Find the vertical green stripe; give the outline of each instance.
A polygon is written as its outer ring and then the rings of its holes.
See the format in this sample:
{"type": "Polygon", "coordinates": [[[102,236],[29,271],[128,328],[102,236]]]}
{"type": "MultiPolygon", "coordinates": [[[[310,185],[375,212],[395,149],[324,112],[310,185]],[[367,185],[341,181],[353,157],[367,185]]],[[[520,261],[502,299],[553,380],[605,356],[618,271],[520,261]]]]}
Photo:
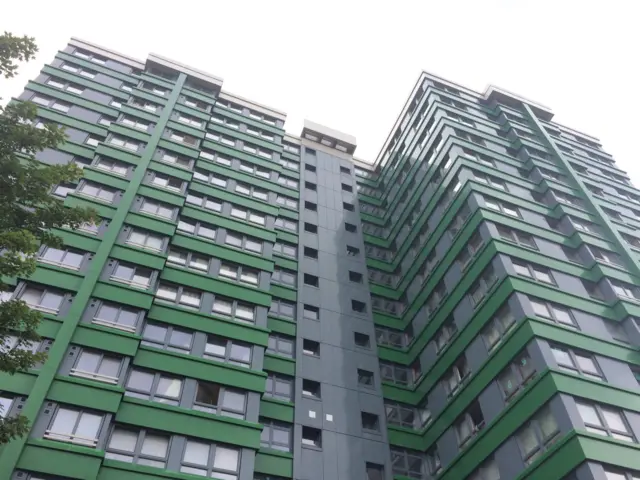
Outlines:
{"type": "MultiPolygon", "coordinates": [[[[81,286],[49,352],[48,359],[42,368],[24,407],[22,413],[33,424],[41,406],[44,402],[70,342],[96,284],[103,267],[107,260],[124,223],[125,218],[129,212],[155,150],[178,99],[186,78],[186,74],[180,74],[154,131],[140,159],[134,174],[123,196],[116,212],[96,252],[90,268],[87,272],[81,286]]],[[[24,437],[17,439],[5,446],[0,456],[0,479],[10,479],[27,438],[26,434],[24,437]]]]}
{"type": "Polygon", "coordinates": [[[640,267],[636,261],[634,255],[620,234],[618,230],[605,213],[584,183],[577,172],[565,158],[543,126],[539,121],[531,109],[527,104],[523,104],[529,116],[536,126],[539,132],[545,139],[548,145],[564,167],[571,177],[581,190],[584,197],[592,209],[598,216],[600,221],[606,228],[622,254],[626,257],[627,263],[626,267],[630,269],[632,273],[640,278],[640,267]]]}

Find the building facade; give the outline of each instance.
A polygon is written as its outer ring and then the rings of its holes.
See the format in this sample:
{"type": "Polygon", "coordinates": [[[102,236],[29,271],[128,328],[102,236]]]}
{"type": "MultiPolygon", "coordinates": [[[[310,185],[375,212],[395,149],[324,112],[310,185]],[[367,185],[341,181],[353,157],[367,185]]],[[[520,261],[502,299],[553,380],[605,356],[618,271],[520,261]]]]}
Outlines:
{"type": "Polygon", "coordinates": [[[492,86],[480,94],[423,72],[374,164],[354,159],[355,138],[307,120],[299,137],[284,133],[285,114],[225,91],[221,79],[151,53],[144,63],[74,38],[14,101],[32,101],[39,107],[37,126],[51,121],[66,127],[68,142],[36,156],[45,164],[76,163],[84,172],[78,184],[57,185],[52,192],[66,204],[95,207],[100,221],[76,230],[60,229],[64,249],[41,248],[34,276],[15,279],[3,298],[20,298],[43,313],[41,341],[32,349],[49,353],[44,364],[1,379],[3,415],[23,414],[31,421],[30,434],[0,449],[0,478],[15,480],[143,480],[213,478],[221,480],[461,480],[630,480],[640,478],[640,304],[640,195],[596,139],[553,122],[550,109],[492,86]]]}

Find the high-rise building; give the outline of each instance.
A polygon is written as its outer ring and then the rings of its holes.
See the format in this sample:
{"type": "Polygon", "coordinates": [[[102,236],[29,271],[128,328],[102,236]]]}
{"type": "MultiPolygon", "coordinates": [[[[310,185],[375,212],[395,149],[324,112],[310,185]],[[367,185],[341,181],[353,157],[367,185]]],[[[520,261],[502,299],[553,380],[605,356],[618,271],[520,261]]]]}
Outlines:
{"type": "Polygon", "coordinates": [[[14,290],[2,298],[19,298],[43,313],[40,342],[32,350],[49,352],[46,362],[31,370],[0,378],[2,415],[24,414],[31,422],[30,433],[0,449],[0,478],[15,480],[189,480],[203,476],[220,480],[541,480],[630,480],[640,478],[640,231],[640,195],[595,138],[553,122],[550,109],[493,86],[481,94],[423,72],[374,164],[354,159],[355,138],[307,120],[298,138],[284,132],[285,113],[224,91],[222,79],[151,53],[143,62],[74,38],[15,101],[33,101],[39,108],[37,124],[52,122],[67,127],[67,143],[36,155],[45,164],[75,163],[84,169],[78,184],[59,185],[51,192],[67,205],[92,206],[101,220],[74,231],[62,229],[63,249],[41,248],[34,276],[13,279],[14,290]]]}

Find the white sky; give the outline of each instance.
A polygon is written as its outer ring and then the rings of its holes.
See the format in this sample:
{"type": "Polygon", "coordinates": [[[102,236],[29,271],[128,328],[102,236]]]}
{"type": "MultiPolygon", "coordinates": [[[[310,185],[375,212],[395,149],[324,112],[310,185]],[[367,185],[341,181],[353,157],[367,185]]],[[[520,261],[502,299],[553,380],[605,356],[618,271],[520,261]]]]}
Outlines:
{"type": "Polygon", "coordinates": [[[601,139],[606,151],[614,155],[619,165],[640,185],[640,165],[637,142],[640,131],[640,2],[636,0],[426,0],[419,1],[353,0],[294,1],[192,0],[171,1],[113,0],[33,0],[24,3],[8,0],[3,3],[0,30],[35,36],[41,51],[36,60],[22,66],[19,76],[11,80],[0,79],[0,97],[18,96],[24,86],[74,35],[144,61],[151,51],[224,78],[223,89],[288,113],[286,131],[299,135],[304,117],[357,137],[356,156],[373,162],[422,69],[483,92],[487,84],[494,84],[548,106],[556,113],[555,120],[601,139]]]}

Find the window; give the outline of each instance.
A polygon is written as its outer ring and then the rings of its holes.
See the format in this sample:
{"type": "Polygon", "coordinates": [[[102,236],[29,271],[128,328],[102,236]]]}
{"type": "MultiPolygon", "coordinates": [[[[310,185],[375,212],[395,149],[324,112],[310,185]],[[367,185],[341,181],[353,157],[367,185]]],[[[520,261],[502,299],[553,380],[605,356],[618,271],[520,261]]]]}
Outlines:
{"type": "Polygon", "coordinates": [[[297,190],[299,185],[297,180],[292,179],[288,177],[280,175],[277,179],[277,183],[289,188],[295,189],[297,190]]]}
{"type": "Polygon", "coordinates": [[[176,304],[183,307],[194,309],[199,309],[202,295],[201,292],[176,285],[169,284],[161,282],[157,289],[155,296],[159,300],[176,304]]]}
{"type": "Polygon", "coordinates": [[[123,116],[120,122],[124,125],[144,131],[148,131],[150,125],[148,122],[140,121],[138,118],[130,116],[123,116]]]}
{"type": "Polygon", "coordinates": [[[131,140],[125,137],[114,135],[109,138],[108,143],[115,146],[119,147],[136,152],[140,149],[141,143],[137,141],[131,140]]]}
{"type": "Polygon", "coordinates": [[[181,113],[178,113],[177,117],[177,121],[184,124],[200,129],[204,126],[203,125],[202,121],[194,117],[189,116],[181,113]]]}
{"type": "Polygon", "coordinates": [[[165,468],[168,452],[170,439],[168,435],[157,434],[149,431],[129,429],[116,425],[112,432],[106,448],[105,458],[159,468],[165,468]]]}
{"type": "Polygon", "coordinates": [[[288,402],[292,400],[293,378],[269,372],[266,381],[265,396],[288,402]]]}
{"type": "Polygon", "coordinates": [[[245,368],[251,367],[252,349],[251,344],[246,344],[242,342],[236,341],[213,335],[209,335],[205,346],[204,357],[210,359],[227,363],[245,368]]]}
{"type": "Polygon", "coordinates": [[[496,313],[486,325],[482,331],[482,335],[489,351],[493,350],[511,330],[515,324],[515,319],[507,302],[505,303],[496,313]]]}
{"type": "Polygon", "coordinates": [[[384,469],[384,465],[375,464],[375,463],[366,462],[366,468],[367,480],[384,480],[385,478],[384,469]]]}
{"type": "Polygon", "coordinates": [[[497,281],[497,275],[496,275],[492,265],[489,265],[480,275],[478,279],[469,289],[470,294],[473,305],[477,307],[482,301],[497,281]]]}
{"type": "Polygon", "coordinates": [[[164,152],[159,156],[160,160],[166,163],[172,164],[185,169],[190,169],[192,161],[188,158],[180,156],[176,154],[164,152]]]}
{"type": "Polygon", "coordinates": [[[305,273],[303,278],[304,284],[318,288],[319,286],[319,279],[317,276],[305,273]]]}
{"type": "Polygon", "coordinates": [[[318,250],[310,247],[306,247],[305,245],[303,253],[305,257],[307,257],[317,259],[318,257],[318,250]]]}
{"type": "Polygon", "coordinates": [[[273,297],[270,309],[268,313],[273,316],[277,316],[289,318],[293,320],[295,319],[295,304],[290,302],[273,297]]]}
{"type": "Polygon", "coordinates": [[[179,353],[188,354],[191,350],[193,339],[193,333],[189,331],[171,325],[152,322],[148,322],[144,327],[142,334],[142,339],[141,344],[179,353]]]}
{"type": "Polygon", "coordinates": [[[64,293],[53,289],[41,287],[29,284],[24,289],[19,295],[18,299],[23,301],[32,309],[40,311],[44,313],[57,314],[64,298],[64,293]]]}
{"type": "Polygon", "coordinates": [[[261,435],[261,447],[288,452],[292,452],[292,425],[263,418],[260,418],[259,422],[263,424],[263,429],[261,435]]]}
{"type": "Polygon", "coordinates": [[[222,261],[218,275],[251,285],[258,285],[259,271],[252,268],[222,261]]]}
{"type": "Polygon", "coordinates": [[[283,356],[289,358],[294,358],[294,349],[295,339],[291,337],[280,334],[274,333],[270,333],[268,340],[268,346],[266,352],[271,354],[283,356]]]}
{"type": "Polygon", "coordinates": [[[211,225],[203,223],[197,222],[194,220],[186,220],[179,219],[177,228],[180,232],[193,235],[204,238],[208,240],[216,240],[216,228],[211,225]]]}
{"type": "Polygon", "coordinates": [[[251,185],[238,182],[236,185],[235,190],[236,192],[244,195],[251,196],[255,198],[260,200],[267,201],[268,199],[268,191],[260,189],[251,185]]]}
{"type": "Polygon", "coordinates": [[[370,387],[374,387],[374,374],[373,372],[361,369],[357,369],[358,384],[363,386],[370,387]]]}
{"type": "Polygon", "coordinates": [[[428,408],[424,406],[417,408],[410,405],[407,405],[395,402],[385,402],[385,408],[387,423],[414,429],[422,429],[431,419],[431,414],[428,408]]]}
{"type": "Polygon", "coordinates": [[[535,414],[527,424],[515,433],[516,438],[526,465],[529,465],[556,441],[560,432],[555,419],[549,407],[545,406],[539,412],[535,414]]]}
{"type": "Polygon", "coordinates": [[[511,242],[519,244],[523,246],[537,250],[537,246],[535,242],[534,237],[526,233],[500,224],[496,224],[497,229],[499,234],[502,238],[511,242]]]}
{"type": "Polygon", "coordinates": [[[317,232],[317,225],[312,224],[307,222],[305,222],[304,225],[304,231],[309,233],[316,234],[317,232]]]}
{"type": "Polygon", "coordinates": [[[406,386],[412,385],[417,378],[413,374],[410,368],[389,362],[380,361],[380,369],[381,377],[383,380],[406,386]]]}
{"type": "Polygon", "coordinates": [[[597,260],[611,265],[620,266],[624,266],[622,259],[617,253],[602,249],[595,246],[590,245],[589,248],[594,256],[597,260]]]}
{"type": "Polygon", "coordinates": [[[297,211],[298,209],[298,200],[278,194],[276,197],[276,203],[278,204],[297,211]]]}
{"type": "Polygon", "coordinates": [[[312,191],[316,191],[317,189],[317,185],[314,183],[307,181],[305,181],[305,188],[310,190],[312,191]]]}
{"type": "Polygon", "coordinates": [[[129,167],[125,164],[121,162],[107,158],[103,157],[99,157],[94,166],[94,167],[117,175],[124,176],[127,174],[129,167]]]}
{"type": "Polygon", "coordinates": [[[358,272],[350,271],[349,272],[349,279],[351,282],[358,283],[363,283],[363,274],[358,272]]]}
{"type": "Polygon", "coordinates": [[[198,381],[197,386],[196,395],[193,407],[194,410],[240,419],[245,419],[246,401],[246,393],[214,383],[198,381]]]}
{"type": "Polygon", "coordinates": [[[117,385],[122,362],[120,358],[97,351],[87,350],[82,350],[78,356],[75,365],[70,371],[69,375],[88,379],[110,384],[117,385]]]}
{"type": "Polygon", "coordinates": [[[439,329],[436,333],[434,342],[436,346],[436,350],[438,354],[442,353],[452,340],[457,333],[458,332],[457,327],[453,318],[449,317],[439,329]]]}
{"type": "Polygon", "coordinates": [[[147,232],[142,230],[132,229],[125,243],[158,252],[162,251],[164,241],[162,237],[156,234],[147,232]]]}
{"type": "Polygon", "coordinates": [[[361,423],[364,430],[379,432],[380,428],[378,415],[372,413],[366,412],[361,412],[361,423]]]}
{"type": "Polygon", "coordinates": [[[517,207],[513,205],[493,198],[485,197],[484,200],[486,207],[492,210],[514,217],[520,217],[519,211],[517,207]]]}
{"type": "Polygon", "coordinates": [[[484,461],[482,465],[475,470],[468,478],[468,480],[500,480],[500,472],[497,463],[493,457],[490,457],[488,460],[484,461]]]}
{"type": "Polygon", "coordinates": [[[558,345],[552,345],[551,348],[552,353],[560,369],[575,374],[579,374],[595,380],[603,381],[604,378],[597,365],[595,358],[591,354],[572,350],[558,345]]]}
{"type": "Polygon", "coordinates": [[[170,131],[168,136],[171,140],[182,143],[189,146],[197,147],[199,143],[199,139],[193,136],[183,133],[172,131],[170,131]]]}
{"type": "Polygon", "coordinates": [[[246,323],[255,323],[255,310],[254,306],[243,302],[220,296],[216,296],[213,303],[212,313],[218,315],[231,318],[239,322],[246,323]]]}
{"type": "Polygon", "coordinates": [[[610,279],[609,281],[614,292],[620,297],[624,297],[630,299],[636,300],[640,300],[640,289],[633,285],[625,283],[621,281],[610,279]]]}
{"type": "Polygon", "coordinates": [[[59,197],[66,198],[69,193],[73,193],[76,189],[76,185],[67,183],[62,183],[64,184],[57,185],[54,189],[52,193],[52,194],[57,196],[59,197]]]}
{"type": "MultiPolygon", "coordinates": [[[[187,193],[186,198],[186,202],[190,204],[210,210],[218,213],[222,212],[222,202],[214,197],[203,197],[187,193]]],[[[233,215],[233,209],[232,212],[233,215]]]]}
{"type": "Polygon", "coordinates": [[[183,384],[183,380],[179,378],[159,373],[134,368],[129,373],[125,386],[125,395],[171,405],[178,405],[182,390],[183,384]]]}
{"type": "Polygon", "coordinates": [[[363,333],[358,332],[354,332],[354,343],[357,347],[369,349],[371,348],[371,343],[369,335],[367,335],[363,333]]]}
{"type": "Polygon", "coordinates": [[[240,170],[266,179],[270,179],[271,175],[271,171],[262,168],[256,165],[248,163],[242,162],[240,164],[240,170]]]}
{"type": "Polygon", "coordinates": [[[231,216],[264,226],[266,223],[266,216],[260,213],[254,212],[232,204],[231,207],[231,216]]]}
{"type": "Polygon", "coordinates": [[[142,204],[139,211],[150,215],[166,219],[170,219],[174,216],[175,208],[168,204],[154,200],[151,200],[146,198],[142,198],[142,204]]]}
{"type": "Polygon", "coordinates": [[[45,249],[39,254],[38,259],[39,262],[58,266],[74,270],[78,270],[80,267],[84,258],[84,253],[78,250],[68,249],[59,249],[51,247],[45,247],[45,249]]]}
{"type": "Polygon", "coordinates": [[[309,446],[318,448],[322,448],[321,430],[312,427],[304,426],[302,428],[302,446],[309,446]]]}
{"type": "Polygon", "coordinates": [[[553,285],[556,285],[549,269],[539,265],[526,263],[512,258],[512,263],[517,274],[523,276],[531,278],[537,281],[553,285]]]}
{"type": "Polygon", "coordinates": [[[315,320],[319,320],[319,308],[310,305],[304,304],[303,309],[303,317],[309,319],[315,320]]]}
{"type": "Polygon", "coordinates": [[[535,374],[535,370],[526,350],[515,357],[514,361],[501,372],[497,377],[497,381],[507,402],[511,400],[514,395],[525,387],[529,380],[533,378],[535,374]]]}
{"type": "Polygon", "coordinates": [[[624,472],[620,470],[615,470],[615,471],[605,468],[604,471],[606,480],[640,480],[640,472],[624,472]]]}
{"type": "Polygon", "coordinates": [[[280,165],[281,165],[285,168],[296,171],[300,170],[299,169],[299,164],[298,162],[292,161],[282,158],[280,158],[279,161],[280,165]]]}
{"type": "Polygon", "coordinates": [[[275,266],[273,272],[271,276],[271,284],[280,284],[295,287],[297,282],[297,276],[296,272],[291,270],[285,269],[275,266]]]}
{"type": "Polygon", "coordinates": [[[226,188],[227,184],[227,178],[217,174],[200,169],[195,169],[193,174],[193,178],[197,180],[205,182],[222,188],[226,188]]]}
{"type": "Polygon", "coordinates": [[[391,450],[391,462],[394,475],[401,475],[415,479],[421,479],[426,478],[427,470],[426,460],[423,453],[416,451],[393,448],[391,450]]]}
{"type": "Polygon", "coordinates": [[[263,245],[262,241],[249,237],[227,231],[225,238],[225,244],[227,245],[254,253],[262,253],[263,245]]]}
{"type": "Polygon", "coordinates": [[[80,86],[55,77],[50,77],[45,83],[50,86],[64,90],[71,93],[80,95],[83,93],[84,89],[80,86]]]}
{"type": "Polygon", "coordinates": [[[562,325],[574,328],[578,328],[569,309],[559,305],[539,298],[529,297],[529,300],[532,306],[535,315],[562,325]]]}
{"type": "Polygon", "coordinates": [[[297,257],[297,248],[295,245],[284,242],[278,242],[276,241],[273,247],[273,253],[294,258],[297,257]]]}
{"type": "Polygon", "coordinates": [[[93,198],[102,202],[109,203],[113,203],[116,195],[116,190],[100,184],[92,182],[83,181],[80,187],[78,188],[77,193],[85,196],[93,198]]]}
{"type": "Polygon", "coordinates": [[[275,224],[273,225],[277,228],[294,232],[297,232],[298,228],[298,224],[297,221],[288,220],[288,219],[280,217],[279,217],[275,219],[275,224]]]}
{"type": "Polygon", "coordinates": [[[345,230],[348,232],[353,233],[357,232],[357,228],[356,225],[346,222],[345,223],[345,230]]]}
{"type": "MultiPolygon", "coordinates": [[[[476,231],[469,239],[462,249],[456,260],[459,264],[462,270],[463,270],[468,266],[475,255],[481,248],[483,244],[482,238],[479,232],[476,231]]],[[[432,252],[434,256],[436,252],[432,252]]]]}
{"type": "Polygon", "coordinates": [[[99,307],[95,315],[92,320],[92,323],[110,327],[130,332],[135,332],[137,323],[139,318],[139,311],[130,308],[124,307],[118,304],[107,302],[101,302],[99,307]]]}
{"type": "Polygon", "coordinates": [[[151,282],[152,270],[134,264],[122,263],[118,263],[110,277],[110,280],[126,284],[134,288],[147,289],[149,288],[151,282]]]}
{"type": "Polygon", "coordinates": [[[308,339],[303,339],[303,354],[318,357],[320,356],[320,343],[316,341],[308,339]]]}
{"type": "Polygon", "coordinates": [[[478,433],[484,426],[485,422],[481,408],[477,400],[473,400],[465,412],[454,422],[454,426],[458,440],[458,445],[462,447],[478,433]]]}
{"type": "Polygon", "coordinates": [[[151,182],[153,185],[175,192],[181,192],[183,184],[183,181],[180,179],[166,175],[156,173],[153,178],[151,182]]]}
{"type": "Polygon", "coordinates": [[[360,252],[360,250],[356,247],[352,247],[354,246],[347,245],[346,249],[348,257],[349,256],[358,256],[360,252]]]}
{"type": "Polygon", "coordinates": [[[445,374],[443,378],[445,387],[445,389],[450,397],[454,395],[459,391],[461,386],[471,373],[465,355],[463,354],[458,357],[454,364],[445,374]]]}
{"type": "Polygon", "coordinates": [[[621,410],[608,406],[590,403],[581,400],[575,402],[587,431],[601,435],[611,437],[620,440],[635,442],[635,440],[621,410]]]}
{"type": "Polygon", "coordinates": [[[352,310],[353,311],[357,313],[366,313],[366,304],[363,302],[355,300],[351,300],[351,304],[352,310]]]}
{"type": "Polygon", "coordinates": [[[167,263],[196,270],[203,272],[208,272],[210,262],[210,258],[184,250],[178,249],[172,247],[168,253],[167,259],[167,263]]]}
{"type": "Polygon", "coordinates": [[[103,415],[91,412],[64,407],[58,407],[50,424],[43,437],[47,439],[70,443],[93,448],[97,447],[98,436],[103,420],[103,415]]]}

